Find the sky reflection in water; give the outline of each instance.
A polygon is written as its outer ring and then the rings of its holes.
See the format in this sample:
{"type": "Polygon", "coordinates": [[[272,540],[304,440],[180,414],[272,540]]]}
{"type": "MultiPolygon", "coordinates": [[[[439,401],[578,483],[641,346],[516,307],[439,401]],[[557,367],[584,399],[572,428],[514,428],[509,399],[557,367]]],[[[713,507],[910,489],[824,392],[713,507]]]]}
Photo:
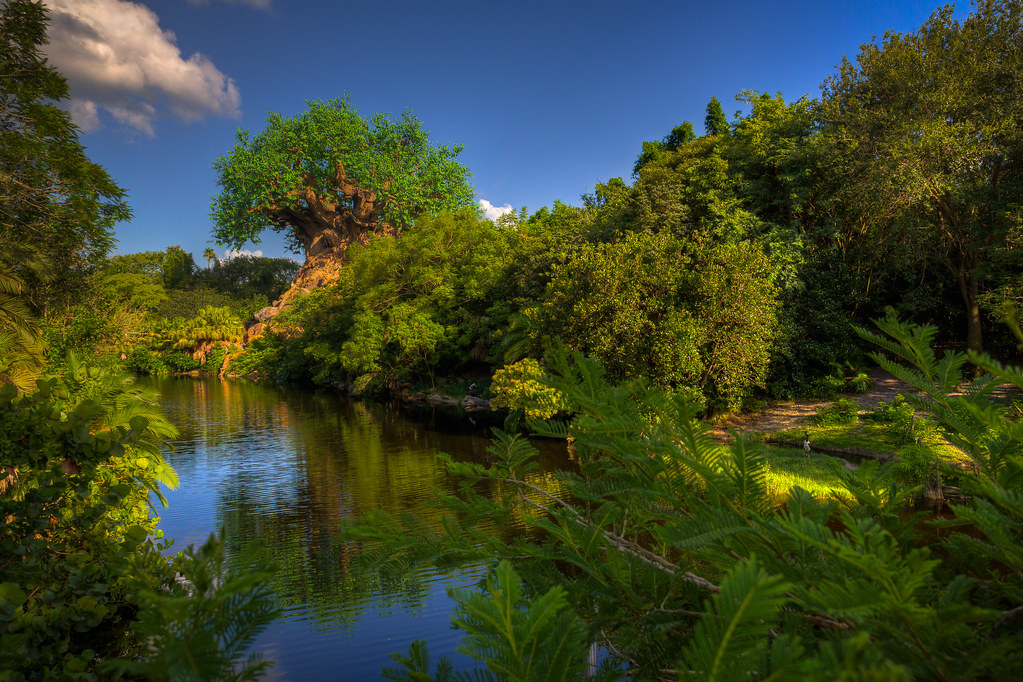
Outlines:
{"type": "MultiPolygon", "coordinates": [[[[458,667],[471,667],[471,660],[454,652],[460,635],[449,627],[452,602],[445,593],[449,587],[473,586],[482,575],[477,567],[451,576],[421,571],[388,583],[353,569],[356,547],[339,539],[340,519],[382,508],[390,513],[415,512],[429,519],[437,515],[423,504],[432,498],[431,487],[453,493],[454,483],[434,458],[443,451],[460,460],[484,461],[490,429],[425,413],[413,418],[401,409],[356,402],[337,396],[304,393],[244,382],[167,379],[152,382],[160,389],[163,409],[181,432],[167,458],[180,475],[181,487],[167,493],[169,507],[161,512],[160,527],[177,549],[204,542],[211,532],[224,527],[229,551],[255,539],[263,542],[277,565],[275,583],[285,614],[262,636],[257,646],[276,664],[267,679],[376,679],[394,651],[405,653],[414,638],[427,638],[433,660],[447,654],[458,667]]],[[[542,468],[549,472],[564,455],[563,445],[542,442],[542,468]]]]}

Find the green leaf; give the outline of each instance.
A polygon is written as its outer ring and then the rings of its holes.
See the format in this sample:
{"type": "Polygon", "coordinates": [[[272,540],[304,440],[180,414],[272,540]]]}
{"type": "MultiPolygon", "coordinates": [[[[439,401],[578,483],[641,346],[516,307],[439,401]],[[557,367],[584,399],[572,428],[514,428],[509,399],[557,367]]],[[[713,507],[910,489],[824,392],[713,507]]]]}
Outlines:
{"type": "Polygon", "coordinates": [[[27,596],[20,586],[11,582],[0,583],[0,599],[4,599],[12,605],[16,607],[20,606],[27,601],[27,596]]]}

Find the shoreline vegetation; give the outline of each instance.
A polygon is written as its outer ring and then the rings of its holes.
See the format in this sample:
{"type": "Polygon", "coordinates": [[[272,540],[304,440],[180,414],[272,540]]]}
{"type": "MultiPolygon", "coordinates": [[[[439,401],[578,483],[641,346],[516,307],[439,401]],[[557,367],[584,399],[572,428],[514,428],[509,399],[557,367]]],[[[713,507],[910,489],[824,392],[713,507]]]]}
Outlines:
{"type": "MultiPolygon", "coordinates": [[[[632,176],[601,181],[575,205],[563,203],[484,220],[457,146],[435,145],[414,114],[361,116],[346,98],[317,102],[291,117],[270,113],[263,131],[239,131],[234,147],[213,161],[219,190],[210,208],[215,243],[235,248],[269,230],[282,231],[305,260],[203,255],[205,267],[181,247],[111,257],[115,225],[131,216],[124,189],[88,158],[67,110],[68,84],[41,55],[49,13],[40,1],[9,0],[0,7],[0,656],[0,679],[257,679],[270,664],[246,651],[278,610],[266,581],[271,569],[257,553],[227,556],[218,537],[166,560],[153,502],[178,479],[161,452],[176,436],[153,396],[125,374],[255,375],[277,383],[508,411],[482,466],[441,457],[460,492],[437,500],[442,523],[376,513],[342,521],[362,570],[392,577],[421,564],[446,569],[473,562],[489,567],[479,589],[453,592],[462,652],[499,679],[758,679],[1023,679],[1023,408],[1022,336],[1016,311],[1023,291],[1023,98],[1023,2],[982,0],[963,18],[942,6],[917,31],[874,38],[824,79],[818,99],[748,91],[737,94],[742,110],[729,120],[715,97],[707,105],[702,135],[686,120],[653,141],[638,141],[632,176]],[[791,429],[721,440],[711,429],[778,400],[829,400],[791,429]],[[530,481],[537,452],[522,433],[567,440],[575,468],[552,475],[550,489],[530,481]],[[868,390],[875,364],[911,390],[863,411],[847,393],[868,390]],[[893,452],[892,461],[840,461],[818,454],[829,447],[893,452]],[[938,515],[913,506],[916,497],[957,499],[938,515]],[[797,449],[764,447],[769,438],[797,444],[797,449]],[[596,667],[589,657],[595,643],[606,655],[596,667]]],[[[431,661],[426,642],[417,641],[382,674],[395,680],[455,680],[449,661],[431,661]]]]}

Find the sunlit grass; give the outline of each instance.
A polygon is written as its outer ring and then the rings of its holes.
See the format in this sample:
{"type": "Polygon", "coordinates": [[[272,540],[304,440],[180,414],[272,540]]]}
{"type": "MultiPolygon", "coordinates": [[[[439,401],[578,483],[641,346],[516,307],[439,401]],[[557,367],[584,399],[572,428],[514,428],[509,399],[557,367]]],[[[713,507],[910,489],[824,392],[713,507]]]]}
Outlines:
{"type": "Polygon", "coordinates": [[[962,462],[965,457],[964,453],[950,444],[939,434],[929,430],[918,435],[914,433],[906,434],[904,430],[896,428],[889,424],[862,419],[850,424],[833,424],[815,425],[771,433],[770,437],[781,440],[796,442],[801,442],[808,431],[812,445],[817,447],[856,448],[881,453],[886,453],[898,456],[922,445],[926,447],[935,458],[948,463],[962,462]],[[921,438],[921,444],[916,444],[917,437],[921,438]]]}
{"type": "Polygon", "coordinates": [[[767,478],[767,484],[770,494],[777,498],[784,498],[792,488],[798,486],[819,498],[850,498],[849,494],[842,483],[841,474],[844,465],[840,459],[819,453],[811,453],[809,458],[802,449],[777,447],[766,447],[766,454],[769,472],[767,478]]]}

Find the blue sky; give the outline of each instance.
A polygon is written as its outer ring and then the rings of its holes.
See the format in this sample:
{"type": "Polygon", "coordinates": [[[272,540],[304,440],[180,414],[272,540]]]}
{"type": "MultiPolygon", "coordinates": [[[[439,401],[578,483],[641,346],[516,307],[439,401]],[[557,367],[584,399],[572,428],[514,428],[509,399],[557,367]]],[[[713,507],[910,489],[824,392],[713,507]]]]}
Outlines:
{"type": "MultiPolygon", "coordinates": [[[[49,58],[68,78],[72,91],[71,107],[89,155],[128,191],[135,218],[116,227],[121,254],[179,245],[199,256],[211,243],[208,205],[217,188],[211,162],[232,147],[238,127],[261,130],[268,111],[295,114],[310,100],[347,96],[363,116],[412,108],[436,142],[464,145],[460,160],[470,168],[479,200],[535,210],[558,199],[570,203],[612,176],[628,177],[643,140],[659,139],[685,119],[702,131],[706,103],[716,95],[729,116],[739,108],[734,95],[745,89],[783,93],[787,100],[818,95],[820,84],[845,55],[855,56],[861,44],[889,29],[912,32],[938,7],[934,1],[828,0],[693,2],[417,2],[393,0],[45,0],[53,12],[49,58]]],[[[257,249],[270,256],[284,255],[283,239],[269,231],[257,249]]]]}

